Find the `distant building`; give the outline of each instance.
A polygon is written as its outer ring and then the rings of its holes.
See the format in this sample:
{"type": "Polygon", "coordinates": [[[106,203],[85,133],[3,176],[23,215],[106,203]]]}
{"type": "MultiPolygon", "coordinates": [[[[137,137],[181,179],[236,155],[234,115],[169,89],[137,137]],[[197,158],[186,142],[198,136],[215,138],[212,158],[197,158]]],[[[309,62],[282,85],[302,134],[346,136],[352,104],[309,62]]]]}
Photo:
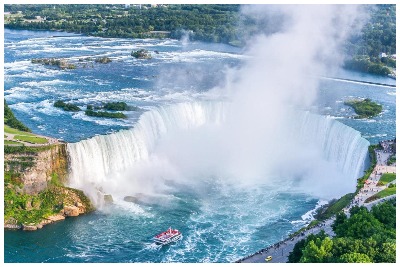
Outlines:
{"type": "Polygon", "coordinates": [[[386,58],[387,56],[387,54],[382,52],[383,53],[380,53],[379,57],[382,58],[386,58]]]}

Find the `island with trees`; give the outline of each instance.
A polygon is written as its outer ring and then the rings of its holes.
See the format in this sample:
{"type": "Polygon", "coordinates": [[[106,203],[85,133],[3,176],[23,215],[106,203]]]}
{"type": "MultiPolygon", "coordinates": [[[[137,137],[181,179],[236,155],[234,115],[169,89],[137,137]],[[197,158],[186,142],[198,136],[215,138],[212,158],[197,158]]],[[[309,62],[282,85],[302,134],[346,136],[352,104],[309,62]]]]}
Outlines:
{"type": "Polygon", "coordinates": [[[76,105],[74,104],[65,103],[64,101],[58,100],[52,105],[55,107],[63,109],[64,111],[68,111],[75,112],[82,110],[76,105]]]}
{"type": "Polygon", "coordinates": [[[85,115],[93,117],[98,117],[111,118],[115,118],[124,119],[128,117],[124,114],[120,112],[112,112],[98,111],[94,111],[90,109],[88,109],[85,111],[85,115]]]}
{"type": "Polygon", "coordinates": [[[352,107],[358,116],[355,118],[359,119],[364,118],[368,118],[376,116],[382,112],[382,105],[376,103],[367,98],[368,99],[358,100],[353,100],[345,101],[344,104],[352,107]]]}

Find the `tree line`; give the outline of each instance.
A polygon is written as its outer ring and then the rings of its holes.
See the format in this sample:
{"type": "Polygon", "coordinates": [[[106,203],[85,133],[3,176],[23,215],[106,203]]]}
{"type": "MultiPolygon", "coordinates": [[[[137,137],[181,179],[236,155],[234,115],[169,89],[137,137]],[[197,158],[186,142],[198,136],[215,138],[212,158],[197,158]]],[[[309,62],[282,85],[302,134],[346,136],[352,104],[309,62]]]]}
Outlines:
{"type": "Polygon", "coordinates": [[[375,206],[369,211],[364,207],[355,206],[350,211],[350,216],[348,217],[342,212],[337,215],[332,227],[336,235],[332,239],[323,231],[315,235],[311,234],[307,238],[300,241],[295,245],[293,250],[289,255],[288,262],[293,263],[392,263],[396,262],[396,199],[384,202],[375,206]]]}
{"type": "MultiPolygon", "coordinates": [[[[186,36],[193,40],[197,40],[209,42],[219,42],[241,46],[245,44],[248,36],[259,30],[260,25],[251,17],[240,12],[240,5],[198,5],[192,4],[158,5],[154,8],[149,5],[99,5],[5,5],[5,11],[13,13],[21,12],[21,16],[10,17],[5,24],[5,28],[16,29],[39,30],[59,30],[103,37],[140,38],[159,38],[168,37],[178,39],[186,36]],[[43,20],[35,20],[36,16],[40,16],[43,20]]],[[[396,65],[396,61],[390,57],[381,57],[382,52],[388,55],[396,54],[396,6],[392,4],[383,4],[381,5],[367,5],[367,10],[370,18],[363,28],[360,34],[355,34],[347,40],[346,47],[347,59],[345,63],[345,68],[387,76],[396,65]]]]}

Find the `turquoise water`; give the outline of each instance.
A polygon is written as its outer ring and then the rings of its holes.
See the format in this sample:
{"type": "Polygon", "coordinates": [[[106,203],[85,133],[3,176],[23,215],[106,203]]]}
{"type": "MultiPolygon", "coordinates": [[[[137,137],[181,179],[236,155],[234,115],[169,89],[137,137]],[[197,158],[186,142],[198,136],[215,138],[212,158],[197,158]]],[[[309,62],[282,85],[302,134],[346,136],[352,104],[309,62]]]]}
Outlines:
{"type": "MultiPolygon", "coordinates": [[[[228,67],[240,66],[245,58],[240,49],[220,44],[186,43],[175,40],[152,40],[106,39],[54,32],[9,31],[5,30],[5,98],[18,118],[36,133],[48,135],[70,142],[75,142],[101,134],[111,133],[134,126],[143,112],[156,106],[187,101],[207,100],[209,88],[224,84],[223,78],[228,67]],[[86,104],[98,104],[102,101],[122,101],[141,107],[141,111],[128,112],[129,120],[90,118],[80,112],[76,114],[61,111],[52,106],[53,102],[59,99],[67,100],[84,108],[86,104]],[[108,65],[94,64],[93,68],[81,68],[71,71],[64,71],[31,64],[30,58],[55,57],[64,57],[79,64],[79,58],[88,57],[110,56],[114,61],[108,65]],[[153,51],[154,59],[147,61],[133,59],[130,55],[131,50],[145,48],[153,51]]],[[[231,262],[280,240],[306,224],[311,218],[308,212],[317,206],[319,199],[296,189],[296,183],[286,177],[275,178],[268,183],[253,184],[246,186],[238,185],[216,177],[208,177],[193,185],[171,181],[170,187],[161,195],[142,204],[129,203],[115,197],[113,204],[93,213],[50,225],[37,232],[5,231],[5,262],[231,262]],[[179,229],[184,237],[179,243],[164,247],[155,246],[150,239],[158,233],[165,230],[170,226],[179,229]]],[[[333,80],[322,79],[318,99],[314,107],[316,112],[331,116],[357,130],[372,143],[395,137],[395,88],[333,80]],[[347,118],[354,113],[342,104],[344,100],[351,97],[368,97],[384,105],[384,112],[376,118],[367,120],[355,120],[347,118]]],[[[396,84],[390,79],[344,71],[331,76],[349,79],[396,84]]]]}

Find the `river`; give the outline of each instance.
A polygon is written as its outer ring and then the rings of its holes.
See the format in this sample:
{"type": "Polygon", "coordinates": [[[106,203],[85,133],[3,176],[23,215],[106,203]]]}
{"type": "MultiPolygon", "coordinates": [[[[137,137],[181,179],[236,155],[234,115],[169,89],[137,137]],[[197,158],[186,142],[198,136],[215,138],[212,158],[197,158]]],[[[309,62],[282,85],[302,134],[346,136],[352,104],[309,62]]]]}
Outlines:
{"type": "MultiPolygon", "coordinates": [[[[113,193],[114,204],[103,206],[93,213],[46,226],[41,230],[33,232],[5,231],[5,262],[232,262],[280,240],[308,223],[312,218],[312,210],[329,200],[298,188],[297,177],[273,177],[245,185],[226,180],[219,172],[188,174],[193,181],[162,177],[170,171],[159,158],[163,149],[157,151],[157,165],[142,165],[140,169],[130,170],[132,162],[127,163],[123,172],[119,170],[98,172],[98,168],[76,168],[78,180],[86,179],[78,175],[86,171],[96,174],[94,181],[101,184],[101,174],[107,182],[104,189],[113,193]],[[151,239],[157,233],[166,230],[170,225],[183,233],[183,239],[174,245],[163,247],[155,246],[151,239]],[[144,188],[161,184],[160,188],[151,192],[149,199],[138,204],[123,201],[123,197],[129,193],[148,192],[144,188]],[[142,174],[143,181],[130,178],[129,173],[142,174]],[[155,166],[160,167],[160,172],[147,172],[155,166]]],[[[82,144],[106,138],[101,135],[110,134],[118,140],[128,140],[124,148],[134,143],[117,131],[137,128],[137,137],[158,124],[172,121],[180,125],[187,125],[178,110],[193,110],[193,116],[203,123],[208,106],[192,103],[208,103],[215,100],[213,88],[224,85],[229,69],[240,67],[247,58],[241,49],[222,44],[213,44],[165,39],[118,39],[90,37],[66,33],[5,30],[5,99],[18,118],[36,133],[76,143],[69,151],[73,155],[82,144]],[[138,111],[128,111],[128,120],[87,117],[83,112],[69,113],[53,107],[53,102],[60,99],[68,101],[84,109],[87,104],[100,104],[105,101],[124,101],[141,109],[138,111]],[[62,70],[31,63],[31,58],[66,58],[79,66],[76,70],[62,70]],[[79,58],[109,56],[113,61],[108,64],[89,63],[85,68],[79,58]],[[152,51],[153,60],[139,60],[131,57],[130,52],[142,48],[152,51]],[[152,113],[157,120],[145,124],[152,113]]],[[[396,87],[340,80],[347,79],[394,85],[396,80],[342,70],[331,74],[335,79],[320,78],[318,97],[310,112],[328,116],[309,121],[311,127],[325,125],[326,138],[319,142],[333,144],[325,148],[326,158],[340,158],[341,152],[350,157],[365,149],[364,138],[371,143],[395,137],[396,87]],[[354,113],[342,102],[353,97],[371,99],[383,105],[383,113],[372,119],[355,120],[350,118],[354,113]],[[351,136],[345,152],[335,150],[339,141],[343,144],[351,136]],[[346,133],[342,140],[328,137],[335,133],[346,133]]],[[[162,135],[164,148],[168,150],[169,138],[187,141],[189,136],[183,135],[162,135]]],[[[363,170],[357,162],[359,169],[350,175],[354,185],[356,174],[363,170]]],[[[109,160],[121,157],[122,162],[126,157],[122,154],[111,154],[109,160]]],[[[102,151],[94,144],[86,147],[95,151],[102,151]]],[[[344,172],[348,167],[345,161],[339,168],[344,172]]],[[[111,151],[124,151],[115,149],[107,143],[111,151]]],[[[203,135],[191,132],[191,137],[203,135]]],[[[84,164],[82,157],[78,162],[84,164]]],[[[186,155],[198,159],[202,158],[186,155]]]]}

